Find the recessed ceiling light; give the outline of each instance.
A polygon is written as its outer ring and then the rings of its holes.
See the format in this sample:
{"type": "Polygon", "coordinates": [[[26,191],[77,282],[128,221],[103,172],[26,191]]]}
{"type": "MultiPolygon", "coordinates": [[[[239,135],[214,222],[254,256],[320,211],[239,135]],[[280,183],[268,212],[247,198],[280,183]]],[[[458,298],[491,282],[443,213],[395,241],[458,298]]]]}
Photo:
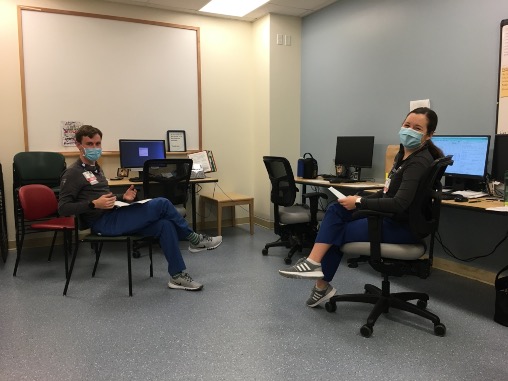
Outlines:
{"type": "Polygon", "coordinates": [[[212,0],[201,9],[200,11],[209,13],[213,13],[232,16],[242,17],[256,9],[262,5],[268,2],[270,0],[212,0]]]}

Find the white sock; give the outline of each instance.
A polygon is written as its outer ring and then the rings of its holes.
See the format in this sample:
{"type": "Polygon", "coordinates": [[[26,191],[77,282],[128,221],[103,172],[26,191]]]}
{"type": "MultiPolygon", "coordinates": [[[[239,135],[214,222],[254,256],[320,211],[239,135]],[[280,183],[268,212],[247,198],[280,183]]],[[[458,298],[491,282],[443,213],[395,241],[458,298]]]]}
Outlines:
{"type": "Polygon", "coordinates": [[[314,265],[320,265],[320,263],[315,261],[308,258],[307,257],[307,261],[314,265]]]}

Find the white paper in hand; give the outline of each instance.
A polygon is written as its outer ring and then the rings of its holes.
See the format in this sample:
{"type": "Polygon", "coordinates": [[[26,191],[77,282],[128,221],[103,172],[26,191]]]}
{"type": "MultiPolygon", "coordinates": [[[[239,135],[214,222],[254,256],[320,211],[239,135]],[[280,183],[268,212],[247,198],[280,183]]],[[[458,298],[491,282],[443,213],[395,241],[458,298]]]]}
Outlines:
{"type": "Polygon", "coordinates": [[[328,188],[339,200],[345,198],[346,196],[340,192],[340,191],[333,187],[330,187],[328,188]]]}

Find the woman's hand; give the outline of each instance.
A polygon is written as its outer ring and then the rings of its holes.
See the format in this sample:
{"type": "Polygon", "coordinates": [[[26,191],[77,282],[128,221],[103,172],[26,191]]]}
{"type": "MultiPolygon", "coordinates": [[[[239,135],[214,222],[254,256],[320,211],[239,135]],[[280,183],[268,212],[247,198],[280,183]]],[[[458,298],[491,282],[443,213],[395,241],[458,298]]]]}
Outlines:
{"type": "Polygon", "coordinates": [[[357,196],[348,196],[339,200],[338,199],[338,203],[342,205],[345,209],[350,210],[356,209],[356,199],[359,197],[357,196]]]}
{"type": "Polygon", "coordinates": [[[129,202],[131,202],[135,200],[137,194],[137,190],[134,187],[134,185],[130,185],[130,186],[124,194],[123,196],[123,200],[129,202]]]}

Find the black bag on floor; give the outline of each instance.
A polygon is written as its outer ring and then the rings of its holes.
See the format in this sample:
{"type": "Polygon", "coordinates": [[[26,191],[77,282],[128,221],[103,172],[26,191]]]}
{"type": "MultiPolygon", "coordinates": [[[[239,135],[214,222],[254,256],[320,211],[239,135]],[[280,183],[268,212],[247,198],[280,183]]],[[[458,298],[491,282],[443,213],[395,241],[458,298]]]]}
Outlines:
{"type": "Polygon", "coordinates": [[[504,277],[500,277],[502,273],[508,270],[508,264],[498,272],[495,279],[495,288],[496,292],[495,307],[494,321],[504,326],[508,326],[508,273],[504,277]]]}

